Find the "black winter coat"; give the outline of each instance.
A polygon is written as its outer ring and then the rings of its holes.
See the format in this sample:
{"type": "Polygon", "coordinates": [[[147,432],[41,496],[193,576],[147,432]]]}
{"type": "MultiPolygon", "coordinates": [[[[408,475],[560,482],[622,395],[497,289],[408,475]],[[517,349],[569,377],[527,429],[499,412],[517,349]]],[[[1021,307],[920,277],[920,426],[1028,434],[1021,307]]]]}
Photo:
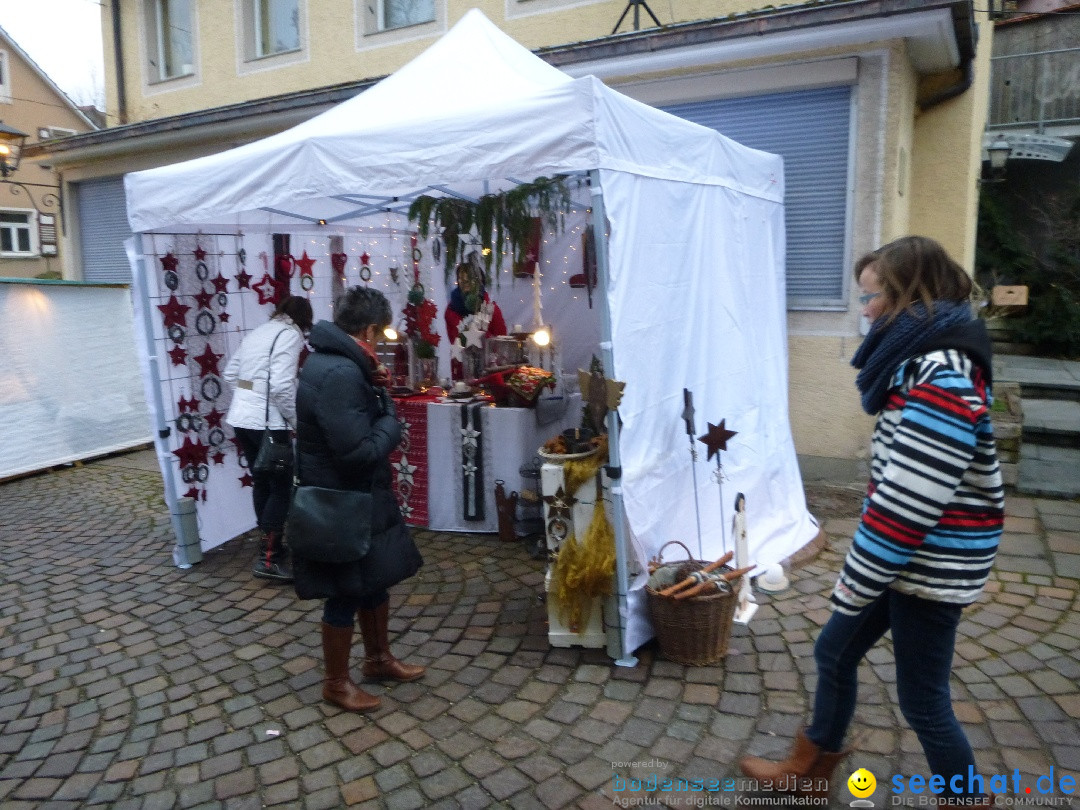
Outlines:
{"type": "MultiPolygon", "coordinates": [[[[306,360],[299,377],[297,396],[297,459],[299,483],[337,489],[371,489],[373,494],[372,539],[385,532],[407,532],[392,486],[389,456],[401,441],[401,428],[385,390],[373,387],[374,364],[349,335],[329,321],[319,321],[311,330],[309,341],[314,351],[306,360]]],[[[293,561],[296,593],[302,599],[338,597],[355,599],[367,595],[363,582],[364,561],[344,564],[325,564],[294,556],[293,561]]]]}

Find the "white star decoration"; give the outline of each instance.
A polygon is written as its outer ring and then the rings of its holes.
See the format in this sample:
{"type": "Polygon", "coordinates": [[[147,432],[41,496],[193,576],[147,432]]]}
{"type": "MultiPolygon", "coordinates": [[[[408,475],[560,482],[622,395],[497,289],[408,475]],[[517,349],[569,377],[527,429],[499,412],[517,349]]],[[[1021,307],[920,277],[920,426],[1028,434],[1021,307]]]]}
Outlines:
{"type": "Polygon", "coordinates": [[[403,455],[396,465],[399,481],[404,481],[411,485],[413,482],[413,474],[418,468],[414,465],[409,464],[407,457],[403,455]]]}
{"type": "Polygon", "coordinates": [[[450,347],[451,359],[460,362],[462,359],[464,347],[457,339],[451,343],[450,347]]]}
{"type": "Polygon", "coordinates": [[[460,334],[464,341],[464,346],[482,347],[482,340],[485,336],[485,332],[478,328],[473,324],[463,331],[460,334]]]}
{"type": "Polygon", "coordinates": [[[461,433],[464,447],[475,449],[480,432],[472,428],[462,428],[461,433]]]}

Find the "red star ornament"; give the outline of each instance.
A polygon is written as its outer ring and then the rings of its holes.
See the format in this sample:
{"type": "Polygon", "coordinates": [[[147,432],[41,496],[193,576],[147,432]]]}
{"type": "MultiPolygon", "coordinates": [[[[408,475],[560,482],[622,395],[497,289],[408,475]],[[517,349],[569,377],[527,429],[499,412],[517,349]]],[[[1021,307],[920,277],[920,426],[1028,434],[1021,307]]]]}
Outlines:
{"type": "Polygon", "coordinates": [[[260,281],[251,287],[258,295],[259,305],[274,304],[278,300],[279,290],[282,286],[266,273],[260,281]]]}
{"type": "Polygon", "coordinates": [[[192,396],[189,400],[182,396],[177,403],[177,412],[181,414],[189,412],[196,413],[198,412],[198,400],[192,396]]]}
{"type": "Polygon", "coordinates": [[[187,352],[182,346],[177,345],[172,349],[168,351],[172,364],[176,366],[183,366],[186,364],[187,352]]]}
{"type": "Polygon", "coordinates": [[[194,255],[197,261],[203,261],[208,253],[198,245],[194,251],[194,255]]]}
{"type": "Polygon", "coordinates": [[[225,311],[221,311],[218,316],[220,322],[225,323],[229,322],[229,313],[225,311]]]}
{"type": "Polygon", "coordinates": [[[211,279],[211,282],[215,289],[215,293],[228,293],[228,280],[219,272],[215,278],[211,279]]]}
{"type": "Polygon", "coordinates": [[[221,427],[222,419],[226,415],[215,407],[206,415],[206,420],[208,428],[221,427]]]}
{"type": "Polygon", "coordinates": [[[186,314],[191,307],[181,304],[175,295],[170,295],[168,302],[163,305],[158,305],[157,308],[163,313],[164,319],[164,326],[167,328],[174,325],[182,327],[186,327],[186,314]]]}
{"type": "Polygon", "coordinates": [[[238,289],[250,289],[250,281],[252,276],[246,272],[246,269],[242,268],[240,272],[234,275],[238,285],[238,289]]]}
{"type": "Polygon", "coordinates": [[[184,496],[190,498],[194,500],[199,500],[200,494],[199,489],[193,486],[185,492],[184,496]]]}
{"type": "Polygon", "coordinates": [[[708,432],[697,439],[707,445],[708,450],[707,461],[720,451],[727,449],[727,441],[737,434],[737,432],[726,429],[725,425],[726,419],[722,419],[718,426],[708,422],[708,432]]]}
{"type": "Polygon", "coordinates": [[[164,271],[170,271],[175,272],[178,265],[178,258],[169,251],[166,255],[160,258],[164,271]]]}
{"type": "Polygon", "coordinates": [[[211,302],[213,297],[213,294],[202,288],[194,297],[199,308],[202,309],[209,310],[211,306],[211,302]]]}
{"type": "Polygon", "coordinates": [[[245,472],[238,480],[240,481],[242,487],[253,487],[253,479],[249,473],[245,472]]]}
{"type": "Polygon", "coordinates": [[[303,253],[301,258],[294,260],[296,265],[300,268],[300,274],[310,276],[313,274],[313,267],[316,262],[315,258],[309,258],[306,249],[303,253]]]}
{"type": "Polygon", "coordinates": [[[212,374],[216,375],[220,373],[218,369],[218,362],[224,355],[214,353],[208,343],[202,354],[194,357],[195,361],[199,364],[200,369],[199,376],[202,377],[212,374]]]}
{"type": "Polygon", "coordinates": [[[224,465],[225,455],[222,451],[217,451],[219,452],[214,453],[211,457],[215,465],[224,465]]]}
{"type": "Polygon", "coordinates": [[[200,441],[192,442],[190,436],[185,435],[183,443],[177,450],[171,451],[179,458],[181,468],[207,463],[209,448],[200,441]]]}

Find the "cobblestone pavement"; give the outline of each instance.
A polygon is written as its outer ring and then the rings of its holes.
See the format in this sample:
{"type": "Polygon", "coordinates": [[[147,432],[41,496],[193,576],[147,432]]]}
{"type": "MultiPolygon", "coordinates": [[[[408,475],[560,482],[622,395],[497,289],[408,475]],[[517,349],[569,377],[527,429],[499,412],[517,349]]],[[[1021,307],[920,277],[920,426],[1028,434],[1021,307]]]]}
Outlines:
{"type": "MultiPolygon", "coordinates": [[[[374,715],[348,714],[320,701],[319,604],[296,601],[291,589],[259,583],[246,573],[255,549],[251,538],[233,540],[188,571],[176,570],[170,559],[171,534],[157,473],[128,463],[124,456],[0,485],[0,804],[5,810],[102,805],[114,808],[611,807],[615,796],[664,801],[672,806],[731,805],[742,793],[614,793],[618,777],[735,778],[734,761],[745,752],[773,754],[786,748],[803,719],[813,681],[812,640],[828,615],[827,596],[854,524],[857,493],[814,488],[810,499],[831,538],[830,547],[792,575],[793,587],[778,597],[766,597],[749,627],[735,626],[731,654],[718,666],[686,667],[667,662],[646,646],[635,668],[615,667],[601,651],[549,648],[542,599],[543,563],[530,559],[524,547],[487,536],[417,533],[427,563],[420,575],[392,594],[392,628],[397,655],[429,666],[422,682],[373,688],[384,702],[374,715]]],[[[954,693],[983,774],[1019,771],[1029,787],[1041,774],[1080,772],[1080,622],[1077,600],[1080,565],[1080,503],[1012,497],[1002,552],[988,593],[964,615],[955,668],[954,693]]],[[[852,800],[842,782],[860,765],[878,775],[927,771],[918,744],[895,710],[891,650],[880,644],[863,667],[854,735],[859,753],[848,760],[831,803],[840,808],[852,800]]],[[[881,787],[872,799],[878,807],[892,806],[881,787]]]]}

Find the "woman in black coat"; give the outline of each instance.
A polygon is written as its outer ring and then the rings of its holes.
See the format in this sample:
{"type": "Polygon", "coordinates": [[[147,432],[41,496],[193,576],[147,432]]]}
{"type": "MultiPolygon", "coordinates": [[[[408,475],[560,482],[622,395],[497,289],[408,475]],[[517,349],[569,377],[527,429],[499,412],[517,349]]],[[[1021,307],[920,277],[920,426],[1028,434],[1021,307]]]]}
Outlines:
{"type": "MultiPolygon", "coordinates": [[[[304,485],[373,492],[372,543],[387,533],[408,533],[393,491],[389,456],[402,439],[394,405],[386,389],[386,373],[375,356],[374,346],[393,317],[386,297],[374,289],[353,287],[335,303],[334,322],[320,321],[313,327],[308,340],[314,350],[305,363],[300,376],[297,397],[297,439],[299,482],[304,485]]],[[[365,560],[342,564],[320,563],[294,553],[295,590],[301,599],[325,598],[322,638],[325,667],[323,698],[350,711],[377,709],[380,700],[355,686],[348,673],[355,615],[359,621],[365,652],[362,674],[369,680],[413,681],[423,676],[424,668],[405,664],[392,657],[388,640],[388,594],[384,587],[372,591],[365,560]]],[[[409,538],[402,546],[415,550],[409,538]]]]}

